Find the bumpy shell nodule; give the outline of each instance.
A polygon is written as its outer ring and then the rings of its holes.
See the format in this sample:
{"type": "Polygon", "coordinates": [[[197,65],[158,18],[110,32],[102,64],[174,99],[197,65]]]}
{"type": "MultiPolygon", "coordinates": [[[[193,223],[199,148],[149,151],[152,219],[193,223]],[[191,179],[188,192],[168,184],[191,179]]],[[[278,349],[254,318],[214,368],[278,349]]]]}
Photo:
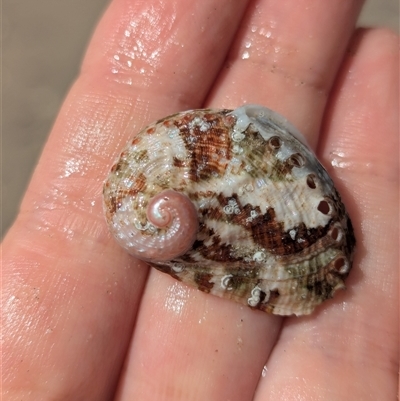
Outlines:
{"type": "Polygon", "coordinates": [[[348,276],[352,263],[355,240],[352,226],[340,197],[327,173],[307,146],[301,134],[281,116],[271,110],[255,105],[246,105],[235,110],[192,110],[171,115],[148,126],[132,139],[113,166],[104,187],[104,203],[107,222],[116,239],[129,253],[181,281],[208,293],[231,299],[254,308],[280,315],[302,315],[311,313],[316,306],[344,287],[344,279],[348,276]]]}

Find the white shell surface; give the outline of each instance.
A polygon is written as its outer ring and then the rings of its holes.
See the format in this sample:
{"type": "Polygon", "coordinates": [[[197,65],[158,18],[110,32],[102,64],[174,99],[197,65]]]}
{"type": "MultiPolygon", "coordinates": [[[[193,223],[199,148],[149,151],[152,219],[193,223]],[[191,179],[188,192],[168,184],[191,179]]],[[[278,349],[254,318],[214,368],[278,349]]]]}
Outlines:
{"type": "Polygon", "coordinates": [[[281,315],[310,314],[316,306],[342,288],[351,267],[355,243],[351,222],[330,177],[307,146],[304,137],[283,117],[271,110],[255,105],[246,105],[234,110],[192,110],[169,116],[148,126],[132,139],[113,166],[104,187],[104,201],[106,218],[111,231],[119,243],[133,255],[146,261],[158,269],[205,292],[231,299],[254,308],[281,315]],[[158,225],[157,221],[169,221],[164,225],[158,225]]]}

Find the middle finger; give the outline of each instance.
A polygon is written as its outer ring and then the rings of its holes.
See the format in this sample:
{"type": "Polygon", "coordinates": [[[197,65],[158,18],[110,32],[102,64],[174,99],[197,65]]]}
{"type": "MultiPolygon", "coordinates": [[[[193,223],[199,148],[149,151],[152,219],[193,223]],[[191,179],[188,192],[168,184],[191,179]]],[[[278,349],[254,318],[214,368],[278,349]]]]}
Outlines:
{"type": "MultiPolygon", "coordinates": [[[[140,312],[123,382],[124,394],[133,394],[151,397],[154,392],[173,395],[177,399],[215,399],[248,400],[252,398],[264,364],[274,344],[282,320],[199,292],[189,288],[156,271],[152,271],[144,294],[140,312]]],[[[209,99],[209,104],[221,106],[232,106],[245,102],[262,103],[288,116],[309,137],[315,140],[328,93],[354,24],[361,1],[334,1],[330,2],[302,1],[254,1],[248,9],[247,16],[242,22],[228,62],[229,68],[223,70],[209,99]],[[340,31],[333,29],[342,23],[340,31]]]]}
{"type": "Polygon", "coordinates": [[[307,138],[311,146],[315,147],[322,117],[327,99],[341,61],[354,28],[357,17],[362,5],[362,0],[341,1],[337,0],[326,2],[311,0],[296,1],[258,0],[251,4],[227,60],[226,67],[217,80],[214,91],[211,95],[208,102],[219,106],[230,107],[248,103],[262,104],[286,116],[307,138]]]}

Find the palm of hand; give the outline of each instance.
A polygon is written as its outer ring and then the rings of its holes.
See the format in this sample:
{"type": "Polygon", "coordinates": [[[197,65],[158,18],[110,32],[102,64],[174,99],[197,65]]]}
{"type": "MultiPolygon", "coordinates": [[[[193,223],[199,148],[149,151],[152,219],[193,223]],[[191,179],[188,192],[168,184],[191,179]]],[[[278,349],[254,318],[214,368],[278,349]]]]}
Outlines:
{"type": "Polygon", "coordinates": [[[66,100],[24,200],[19,217],[4,242],[3,331],[4,335],[3,392],[10,400],[26,397],[30,399],[203,400],[330,399],[389,399],[395,396],[397,365],[397,225],[390,222],[398,208],[396,159],[398,98],[392,82],[397,82],[395,35],[380,31],[362,31],[353,36],[353,26],[360,2],[301,3],[273,2],[234,3],[224,1],[177,2],[113,2],[95,34],[84,63],[82,74],[66,100]],[[103,219],[101,207],[101,185],[113,156],[131,136],[150,121],[176,111],[203,106],[233,107],[246,102],[263,104],[286,115],[305,133],[337,183],[354,223],[359,244],[353,271],[347,282],[349,289],[308,317],[283,319],[247,309],[189,288],[129,257],[111,240],[103,219]]]}

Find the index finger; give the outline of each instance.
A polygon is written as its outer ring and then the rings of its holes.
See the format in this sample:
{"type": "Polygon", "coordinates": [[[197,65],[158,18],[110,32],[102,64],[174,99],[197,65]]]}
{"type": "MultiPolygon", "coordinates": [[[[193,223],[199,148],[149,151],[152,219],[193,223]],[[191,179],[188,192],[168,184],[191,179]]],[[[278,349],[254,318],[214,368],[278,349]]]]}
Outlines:
{"type": "Polygon", "coordinates": [[[81,74],[66,100],[47,143],[21,207],[21,212],[3,243],[3,350],[3,390],[10,398],[59,398],[109,399],[114,390],[130,338],[140,298],[147,275],[146,265],[131,258],[112,241],[104,222],[101,199],[102,183],[117,151],[145,122],[183,108],[200,106],[223,59],[246,3],[225,1],[173,2],[115,0],[105,14],[94,36],[83,65],[81,74]]]}

